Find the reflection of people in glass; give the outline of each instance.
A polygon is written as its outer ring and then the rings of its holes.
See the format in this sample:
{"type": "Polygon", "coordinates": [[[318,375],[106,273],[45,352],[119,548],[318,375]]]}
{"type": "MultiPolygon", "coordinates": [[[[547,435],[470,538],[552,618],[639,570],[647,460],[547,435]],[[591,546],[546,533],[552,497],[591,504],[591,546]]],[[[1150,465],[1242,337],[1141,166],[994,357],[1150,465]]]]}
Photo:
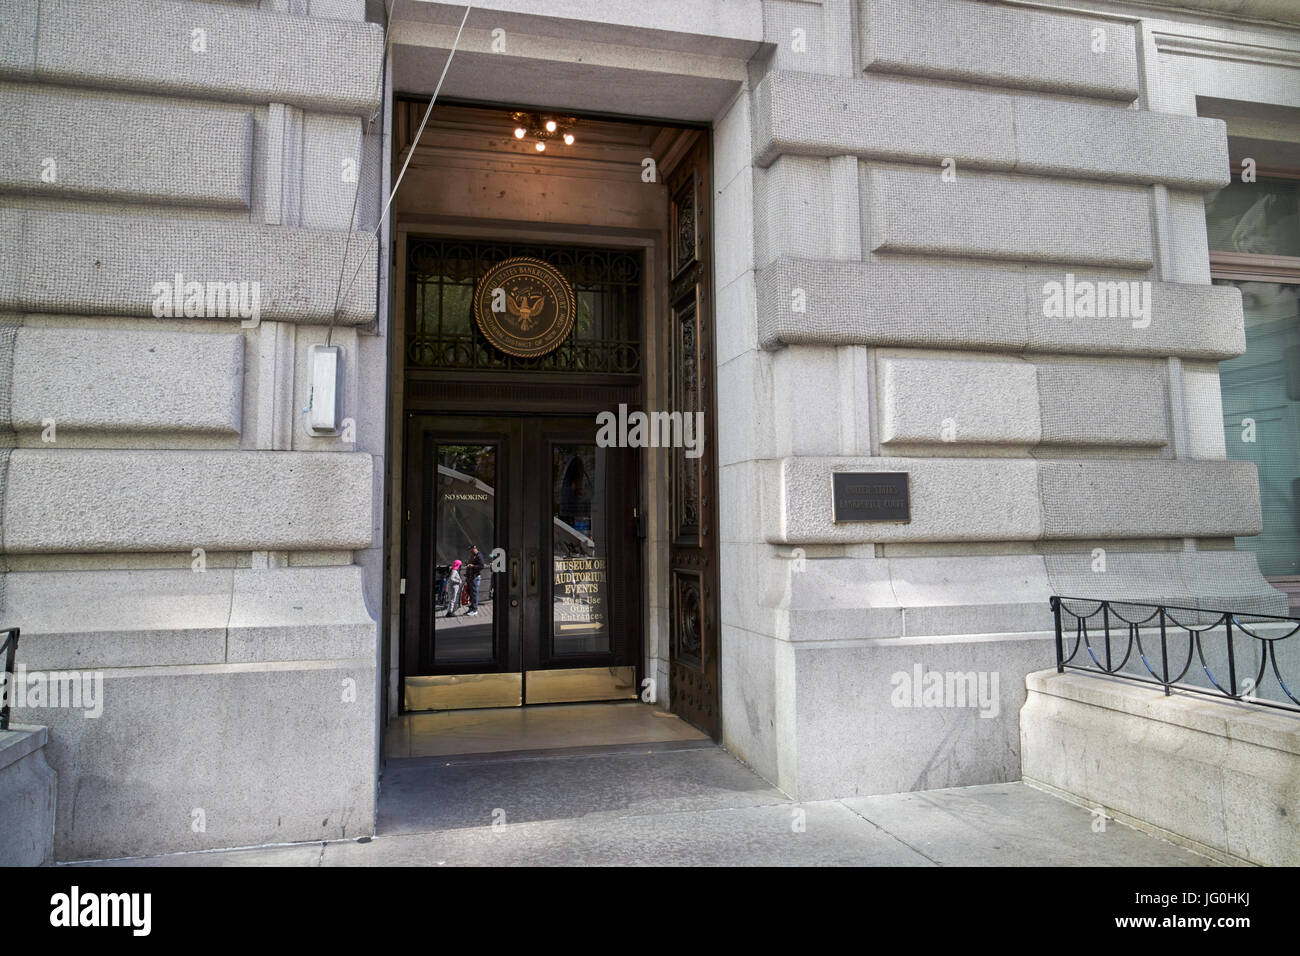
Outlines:
{"type": "Polygon", "coordinates": [[[476,616],[478,612],[478,594],[480,575],[484,568],[485,564],[482,554],[476,546],[471,545],[469,561],[464,566],[465,585],[468,591],[469,599],[469,610],[467,616],[476,616]]]}
{"type": "Polygon", "coordinates": [[[446,606],[449,574],[449,567],[440,565],[435,568],[436,581],[435,582],[435,608],[446,606]]]}
{"type": "Polygon", "coordinates": [[[587,477],[581,458],[575,454],[566,467],[561,487],[560,510],[560,519],[585,533],[589,531],[591,502],[587,484],[587,477]],[[579,527],[579,522],[585,522],[586,527],[579,527]]]}
{"type": "Polygon", "coordinates": [[[1235,184],[1206,197],[1206,206],[1210,248],[1218,250],[1257,254],[1294,255],[1297,217],[1294,198],[1285,198],[1270,186],[1264,186],[1261,195],[1253,195],[1235,184]]]}
{"type": "Polygon", "coordinates": [[[449,598],[445,617],[453,617],[458,604],[463,581],[461,570],[462,563],[459,559],[452,562],[448,578],[449,598]]]}
{"type": "Polygon", "coordinates": [[[1241,291],[1244,309],[1247,314],[1247,325],[1268,321],[1282,321],[1296,316],[1298,300],[1297,287],[1278,283],[1246,281],[1234,282],[1241,291]]]}
{"type": "MultiPolygon", "coordinates": [[[[558,519],[573,529],[579,536],[591,537],[591,496],[586,468],[580,455],[573,455],[565,468],[560,489],[558,519]]],[[[566,549],[572,554],[585,553],[586,547],[569,542],[566,549]]]]}

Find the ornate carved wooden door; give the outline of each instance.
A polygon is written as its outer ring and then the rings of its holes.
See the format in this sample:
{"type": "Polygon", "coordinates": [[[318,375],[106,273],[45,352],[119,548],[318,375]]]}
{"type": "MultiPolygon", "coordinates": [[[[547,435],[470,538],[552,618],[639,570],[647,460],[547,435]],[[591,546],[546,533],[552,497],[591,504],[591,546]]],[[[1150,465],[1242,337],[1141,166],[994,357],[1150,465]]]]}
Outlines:
{"type": "Polygon", "coordinates": [[[686,448],[674,448],[671,456],[669,510],[670,564],[670,699],[672,711],[717,738],[720,730],[718,581],[715,368],[712,304],[711,187],[709,137],[699,132],[695,141],[666,176],[670,203],[670,393],[673,410],[703,415],[703,453],[691,458],[686,448]]]}

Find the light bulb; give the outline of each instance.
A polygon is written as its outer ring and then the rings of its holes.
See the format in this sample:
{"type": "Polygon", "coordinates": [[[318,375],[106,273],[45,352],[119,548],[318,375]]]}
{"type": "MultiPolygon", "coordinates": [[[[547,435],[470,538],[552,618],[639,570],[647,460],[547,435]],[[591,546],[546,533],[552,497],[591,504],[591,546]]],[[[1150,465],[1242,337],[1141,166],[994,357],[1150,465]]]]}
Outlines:
{"type": "Polygon", "coordinates": [[[546,147],[545,143],[541,142],[537,142],[535,145],[536,150],[539,152],[544,152],[546,147]]]}
{"type": "Polygon", "coordinates": [[[575,137],[570,133],[566,133],[564,136],[564,141],[566,145],[571,145],[575,142],[575,137]]]}
{"type": "Polygon", "coordinates": [[[546,131],[551,133],[555,132],[557,128],[557,123],[553,120],[548,120],[545,125],[546,131]]]}
{"type": "Polygon", "coordinates": [[[514,132],[515,138],[522,139],[526,134],[526,130],[521,127],[517,127],[514,132]]]}

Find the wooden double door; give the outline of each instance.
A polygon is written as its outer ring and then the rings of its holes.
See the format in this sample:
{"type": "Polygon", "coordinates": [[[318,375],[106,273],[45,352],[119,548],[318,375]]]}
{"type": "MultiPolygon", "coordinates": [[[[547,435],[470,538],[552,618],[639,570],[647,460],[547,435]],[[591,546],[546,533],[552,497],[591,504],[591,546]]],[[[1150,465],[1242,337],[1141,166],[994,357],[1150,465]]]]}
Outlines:
{"type": "Polygon", "coordinates": [[[529,415],[435,415],[411,413],[407,422],[407,495],[404,622],[404,708],[409,711],[631,698],[639,696],[641,550],[637,518],[639,450],[598,445],[594,414],[544,417],[529,415]]]}

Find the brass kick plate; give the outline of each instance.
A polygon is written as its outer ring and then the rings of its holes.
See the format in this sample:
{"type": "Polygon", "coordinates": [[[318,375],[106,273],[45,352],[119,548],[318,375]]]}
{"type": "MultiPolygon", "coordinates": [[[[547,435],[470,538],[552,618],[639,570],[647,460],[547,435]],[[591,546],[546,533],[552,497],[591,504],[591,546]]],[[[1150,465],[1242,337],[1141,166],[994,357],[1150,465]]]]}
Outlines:
{"type": "Polygon", "coordinates": [[[619,666],[527,671],[527,704],[629,699],[638,698],[635,666],[619,666]]]}
{"type": "Polygon", "coordinates": [[[522,705],[522,676],[519,672],[485,674],[425,676],[412,676],[405,679],[405,710],[412,711],[464,709],[492,707],[514,707],[522,705]]]}

